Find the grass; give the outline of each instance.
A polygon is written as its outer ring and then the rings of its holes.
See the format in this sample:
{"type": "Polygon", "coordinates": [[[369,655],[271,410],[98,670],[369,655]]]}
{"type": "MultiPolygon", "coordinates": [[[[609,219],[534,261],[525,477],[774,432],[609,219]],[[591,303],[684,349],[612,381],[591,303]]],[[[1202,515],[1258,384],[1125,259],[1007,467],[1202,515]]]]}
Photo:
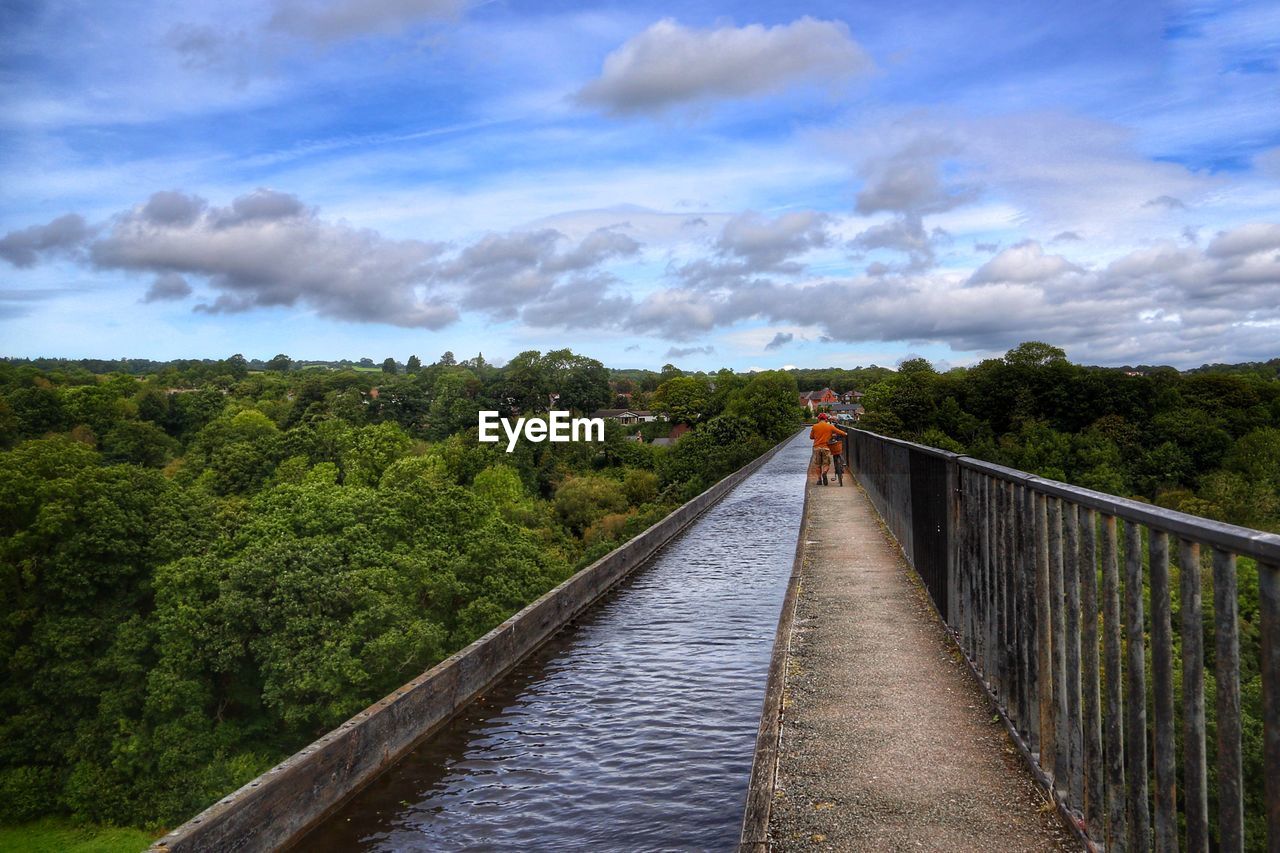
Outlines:
{"type": "Polygon", "coordinates": [[[140,829],[110,827],[75,823],[66,819],[46,818],[36,822],[14,826],[0,826],[0,849],[9,853],[137,853],[146,849],[158,836],[140,829]]]}

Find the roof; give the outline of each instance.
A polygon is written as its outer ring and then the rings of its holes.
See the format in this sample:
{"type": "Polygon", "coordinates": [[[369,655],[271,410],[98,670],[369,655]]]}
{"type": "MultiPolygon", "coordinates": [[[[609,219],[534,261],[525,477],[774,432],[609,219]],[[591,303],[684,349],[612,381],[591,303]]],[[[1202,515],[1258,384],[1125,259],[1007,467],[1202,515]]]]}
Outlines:
{"type": "Polygon", "coordinates": [[[600,409],[591,413],[591,417],[615,418],[625,415],[632,415],[642,417],[652,416],[652,412],[645,410],[617,409],[600,409]]]}

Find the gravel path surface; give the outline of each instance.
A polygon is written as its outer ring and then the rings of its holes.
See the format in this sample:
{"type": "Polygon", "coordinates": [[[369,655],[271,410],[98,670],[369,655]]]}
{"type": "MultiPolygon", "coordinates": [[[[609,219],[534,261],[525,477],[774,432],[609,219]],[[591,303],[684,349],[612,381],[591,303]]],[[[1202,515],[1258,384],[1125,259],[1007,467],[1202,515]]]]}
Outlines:
{"type": "Polygon", "coordinates": [[[810,487],[810,518],[787,671],[779,765],[769,833],[775,849],[1006,851],[1079,849],[1017,756],[1014,746],[945,634],[923,591],[862,491],[847,477],[844,487],[810,487]]]}

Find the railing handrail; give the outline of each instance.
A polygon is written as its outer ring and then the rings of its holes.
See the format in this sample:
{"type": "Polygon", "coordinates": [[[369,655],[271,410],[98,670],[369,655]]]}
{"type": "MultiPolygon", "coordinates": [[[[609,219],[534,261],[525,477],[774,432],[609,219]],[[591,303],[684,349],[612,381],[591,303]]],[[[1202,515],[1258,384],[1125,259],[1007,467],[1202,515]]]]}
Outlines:
{"type": "Polygon", "coordinates": [[[976,458],[860,429],[854,429],[883,441],[956,462],[960,466],[1026,485],[1036,491],[1063,498],[1106,514],[1141,523],[1179,537],[1231,551],[1238,555],[1270,563],[1280,562],[1280,535],[1214,520],[1050,479],[976,458]]]}

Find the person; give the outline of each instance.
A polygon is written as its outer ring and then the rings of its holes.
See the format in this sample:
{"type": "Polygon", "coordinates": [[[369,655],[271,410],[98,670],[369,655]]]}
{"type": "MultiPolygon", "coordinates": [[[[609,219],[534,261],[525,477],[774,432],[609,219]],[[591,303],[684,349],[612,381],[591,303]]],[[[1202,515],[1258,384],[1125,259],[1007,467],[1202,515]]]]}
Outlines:
{"type": "Polygon", "coordinates": [[[818,421],[811,430],[809,437],[813,440],[813,463],[818,469],[817,485],[827,485],[827,471],[832,463],[832,455],[829,445],[834,435],[843,436],[847,434],[830,423],[826,413],[819,413],[818,421]]]}
{"type": "Polygon", "coordinates": [[[847,468],[847,464],[843,457],[844,450],[845,446],[842,434],[837,434],[833,432],[828,445],[833,457],[833,469],[838,481],[838,485],[843,486],[843,471],[847,468]]]}

